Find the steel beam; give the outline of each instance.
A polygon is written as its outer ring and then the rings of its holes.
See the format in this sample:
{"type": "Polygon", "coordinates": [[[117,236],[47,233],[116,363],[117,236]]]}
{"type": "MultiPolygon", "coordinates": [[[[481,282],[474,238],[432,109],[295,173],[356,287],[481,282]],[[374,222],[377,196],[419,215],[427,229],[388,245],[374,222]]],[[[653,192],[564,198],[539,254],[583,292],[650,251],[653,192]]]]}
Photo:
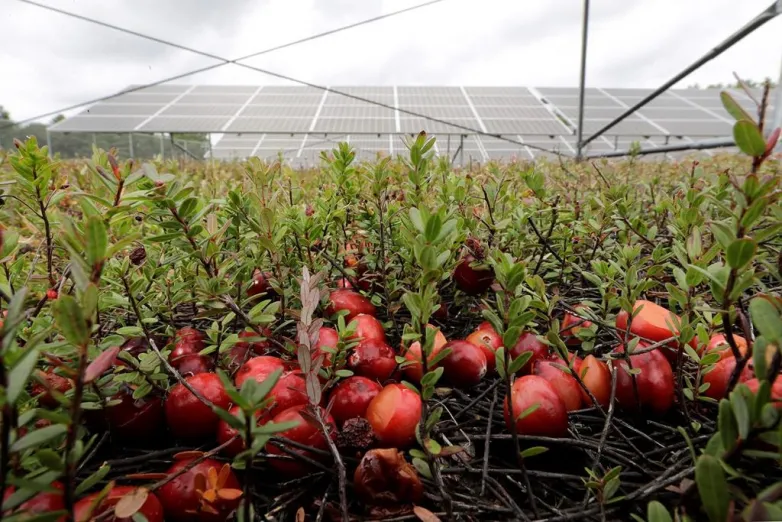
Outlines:
{"type": "Polygon", "coordinates": [[[576,161],[581,161],[583,145],[583,122],[584,118],[585,88],[586,62],[587,54],[588,27],[589,9],[590,0],[584,0],[583,8],[582,27],[582,37],[581,54],[579,88],[579,100],[578,115],[577,132],[576,155],[576,161]]]}

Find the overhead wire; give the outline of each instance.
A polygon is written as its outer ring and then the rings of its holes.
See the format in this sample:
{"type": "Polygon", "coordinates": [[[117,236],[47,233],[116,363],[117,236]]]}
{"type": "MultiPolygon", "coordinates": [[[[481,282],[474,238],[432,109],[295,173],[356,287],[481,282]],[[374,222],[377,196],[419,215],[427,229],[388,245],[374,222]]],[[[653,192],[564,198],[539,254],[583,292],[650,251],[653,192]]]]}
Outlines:
{"type": "MultiPolygon", "coordinates": [[[[442,2],[447,0],[432,0],[427,2],[360,21],[272,47],[231,60],[207,55],[209,57],[220,61],[218,63],[168,77],[152,82],[130,87],[118,92],[92,99],[34,116],[0,126],[0,130],[33,122],[51,116],[59,115],[65,112],[112,99],[119,96],[139,91],[212,70],[223,66],[259,56],[331,35],[350,29],[378,21],[442,2]]],[[[91,23],[95,23],[104,27],[128,33],[141,38],[149,38],[145,35],[104,22],[96,20],[50,6],[29,0],[17,0],[24,3],[60,14],[91,23]]],[[[159,43],[176,47],[191,52],[204,55],[199,51],[154,37],[148,37],[159,43]]]]}
{"type": "MultiPolygon", "coordinates": [[[[206,57],[222,61],[218,66],[225,65],[229,63],[273,77],[322,91],[327,91],[341,96],[402,113],[465,131],[470,134],[489,137],[514,144],[522,147],[526,147],[561,156],[567,155],[535,145],[515,140],[502,135],[487,132],[467,126],[395,106],[375,100],[337,90],[310,82],[294,78],[287,75],[239,62],[235,60],[229,60],[214,54],[195,49],[136,31],[123,28],[119,26],[43,4],[38,3],[32,0],[17,0],[17,1],[97,25],[190,52],[206,57]]],[[[255,56],[263,53],[254,53],[255,56]]],[[[310,42],[311,38],[305,40],[310,42]]]]}

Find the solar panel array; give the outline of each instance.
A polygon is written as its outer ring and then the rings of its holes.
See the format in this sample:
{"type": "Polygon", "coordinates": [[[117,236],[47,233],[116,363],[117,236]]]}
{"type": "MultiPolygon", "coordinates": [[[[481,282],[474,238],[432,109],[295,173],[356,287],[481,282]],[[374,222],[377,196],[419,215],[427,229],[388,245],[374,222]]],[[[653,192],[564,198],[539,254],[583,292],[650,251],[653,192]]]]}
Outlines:
{"type": "MultiPolygon", "coordinates": [[[[459,87],[401,86],[376,87],[332,86],[327,91],[301,86],[160,85],[121,95],[92,106],[82,112],[49,128],[54,132],[212,133],[220,136],[211,153],[217,158],[276,157],[281,151],[286,159],[297,164],[317,164],[321,150],[330,150],[338,141],[348,141],[358,150],[360,158],[375,158],[379,151],[391,155],[406,151],[404,138],[424,130],[438,138],[436,150],[440,154],[454,154],[461,143],[464,156],[480,161],[492,159],[529,159],[548,155],[535,147],[571,153],[575,150],[579,89],[556,87],[459,87]],[[506,140],[480,135],[474,131],[502,135],[506,140]]],[[[722,106],[717,89],[679,89],[666,92],[589,144],[588,151],[624,150],[637,140],[644,147],[732,136],[732,119],[722,106]]],[[[652,91],[648,89],[610,88],[588,88],[585,92],[584,136],[594,133],[652,91]]],[[[756,105],[744,91],[733,91],[735,99],[750,112],[756,105]]]]}

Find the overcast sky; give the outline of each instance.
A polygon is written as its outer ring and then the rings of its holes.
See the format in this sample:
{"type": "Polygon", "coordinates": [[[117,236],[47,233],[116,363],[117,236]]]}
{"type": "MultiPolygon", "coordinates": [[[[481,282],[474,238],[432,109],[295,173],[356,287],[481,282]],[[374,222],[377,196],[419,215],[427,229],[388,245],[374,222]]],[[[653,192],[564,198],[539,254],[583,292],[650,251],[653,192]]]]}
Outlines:
{"type": "MultiPolygon", "coordinates": [[[[496,85],[577,86],[582,2],[573,0],[447,0],[432,6],[250,60],[250,64],[322,85],[496,85]]],[[[13,0],[0,0],[0,103],[18,120],[121,90],[129,84],[146,83],[216,63],[211,59],[77,20],[13,0]]],[[[412,0],[36,0],[67,10],[228,58],[233,58],[422,2],[412,0]]],[[[592,0],[587,85],[602,87],[656,87],[724,39],[772,3],[766,0],[592,0]]],[[[782,20],[779,16],[682,82],[681,86],[732,81],[733,70],[748,79],[778,78],[780,69],[782,20]]],[[[231,64],[178,82],[210,84],[273,84],[282,82],[231,64]]]]}

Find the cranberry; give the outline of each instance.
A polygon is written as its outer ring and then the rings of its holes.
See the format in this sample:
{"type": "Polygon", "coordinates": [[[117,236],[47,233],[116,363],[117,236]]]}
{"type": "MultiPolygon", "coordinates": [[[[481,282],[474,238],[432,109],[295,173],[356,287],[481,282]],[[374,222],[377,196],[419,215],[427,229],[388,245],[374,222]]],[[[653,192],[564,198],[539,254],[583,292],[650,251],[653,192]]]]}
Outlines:
{"type": "Polygon", "coordinates": [[[33,380],[31,392],[32,396],[39,396],[38,400],[41,405],[50,408],[54,408],[59,405],[58,401],[52,396],[49,390],[53,390],[63,394],[72,388],[73,382],[69,379],[56,374],[52,368],[46,371],[37,371],[37,375],[45,382],[45,385],[33,380]]]}
{"type": "Polygon", "coordinates": [[[279,369],[284,371],[285,365],[283,360],[277,357],[271,356],[259,356],[248,360],[238,371],[235,377],[235,383],[237,388],[241,388],[243,382],[249,378],[252,378],[259,382],[263,382],[267,377],[279,369]]]}
{"type": "Polygon", "coordinates": [[[565,366],[561,360],[557,361],[539,360],[534,363],[533,370],[534,375],[541,377],[548,381],[562,400],[565,405],[567,411],[579,410],[582,406],[582,392],[580,386],[573,376],[556,367],[555,364],[559,364],[565,366]]]}
{"type": "MultiPolygon", "coordinates": [[[[308,415],[301,415],[307,405],[298,405],[279,412],[273,419],[273,423],[297,422],[296,426],[279,434],[279,436],[307,446],[312,448],[324,450],[328,449],[328,444],[318,423],[308,415]]],[[[312,467],[306,463],[294,458],[294,460],[273,458],[268,461],[272,467],[290,477],[302,476],[311,471],[312,467]]],[[[332,439],[336,437],[336,429],[333,418],[321,409],[327,428],[332,439]]],[[[293,447],[286,447],[290,451],[305,456],[313,460],[318,460],[321,456],[308,451],[293,447]]],[[[267,452],[271,455],[289,455],[273,443],[267,443],[267,452]]]]}
{"type": "Polygon", "coordinates": [[[483,330],[479,329],[475,331],[467,337],[466,341],[471,343],[478,347],[482,350],[487,361],[487,370],[490,374],[496,369],[496,351],[502,346],[503,342],[501,337],[492,328],[483,330]]]}
{"type": "Polygon", "coordinates": [[[515,422],[517,433],[525,435],[534,435],[556,437],[562,437],[567,434],[568,422],[567,411],[564,403],[551,384],[542,377],[531,375],[521,377],[514,382],[512,389],[513,414],[511,419],[507,396],[505,400],[504,414],[506,423],[510,430],[511,422],[515,422]],[[535,409],[523,417],[519,418],[523,413],[537,405],[535,409]]]}
{"type": "MultiPolygon", "coordinates": [[[[403,369],[404,376],[412,382],[419,383],[423,376],[423,360],[420,341],[414,341],[404,354],[407,363],[403,369]]],[[[448,342],[445,337],[439,329],[435,336],[434,345],[431,353],[427,359],[427,368],[429,372],[434,369],[432,361],[448,342]]],[[[427,328],[433,328],[435,327],[427,324],[427,328]]]]}
{"type": "MultiPolygon", "coordinates": [[[[197,439],[212,436],[215,432],[219,419],[210,407],[203,403],[181,383],[177,383],[170,391],[165,404],[166,418],[170,429],[175,436],[184,439],[197,439]]],[[[219,407],[225,409],[229,408],[230,400],[219,377],[212,373],[202,373],[184,378],[187,383],[204,397],[219,407]]]]}
{"type": "Polygon", "coordinates": [[[338,423],[342,424],[349,419],[359,417],[364,417],[367,408],[372,399],[382,390],[382,386],[375,381],[361,376],[352,376],[339,383],[333,390],[330,396],[331,408],[330,412],[338,423]]]}
{"type": "Polygon", "coordinates": [[[181,355],[178,358],[171,360],[171,365],[183,376],[194,375],[201,373],[208,373],[214,369],[214,362],[212,358],[195,353],[181,355]]]}
{"type": "Polygon", "coordinates": [[[329,305],[326,310],[327,315],[333,315],[342,310],[347,310],[348,314],[345,318],[346,321],[350,321],[359,314],[365,314],[374,316],[376,313],[376,308],[368,299],[360,294],[350,290],[341,289],[331,292],[329,299],[329,305]]]}
{"type": "Polygon", "coordinates": [[[355,333],[352,338],[361,341],[374,340],[382,342],[386,342],[386,337],[381,323],[374,316],[363,314],[358,314],[351,322],[351,324],[355,323],[355,333]]]}
{"type": "Polygon", "coordinates": [[[441,364],[444,370],[444,376],[450,383],[457,387],[469,387],[477,385],[482,379],[487,371],[487,360],[482,349],[470,342],[458,340],[454,340],[447,343],[442,349],[451,351],[442,361],[441,364]]]}
{"type": "Polygon", "coordinates": [[[465,293],[469,295],[479,295],[485,293],[490,287],[494,280],[494,271],[490,268],[475,268],[470,266],[476,259],[470,254],[464,256],[455,269],[453,274],[453,278],[458,288],[465,293]]]}
{"type": "Polygon", "coordinates": [[[161,398],[153,394],[149,394],[139,399],[133,399],[131,390],[123,390],[113,398],[121,400],[118,404],[105,408],[105,417],[113,437],[132,442],[148,440],[159,433],[164,421],[164,410],[161,398]]]}
{"type": "Polygon", "coordinates": [[[389,384],[370,402],[366,412],[366,417],[373,429],[378,440],[383,446],[402,448],[412,444],[415,439],[415,430],[420,420],[422,409],[422,403],[420,395],[401,384],[389,384]]]}
{"type": "MultiPolygon", "coordinates": [[[[110,508],[115,507],[122,497],[136,490],[136,488],[131,486],[114,486],[106,497],[92,510],[93,504],[100,494],[96,493],[87,496],[78,501],[74,506],[74,517],[77,522],[86,522],[95,518],[109,510],[110,508]]],[[[163,508],[159,499],[153,492],[148,492],[146,499],[140,508],[137,512],[141,514],[146,518],[148,522],[164,522],[163,508]]],[[[122,518],[112,515],[104,519],[108,522],[132,522],[132,517],[122,518]]]]}
{"type": "Polygon", "coordinates": [[[523,332],[516,344],[510,351],[510,355],[515,359],[525,352],[532,352],[532,356],[529,360],[518,372],[520,374],[530,374],[534,363],[538,360],[542,360],[548,358],[549,350],[548,346],[543,343],[539,340],[534,332],[523,332]]]}
{"type": "MultiPolygon", "coordinates": [[[[162,486],[158,491],[159,498],[164,509],[167,522],[224,522],[238,506],[241,500],[241,487],[229,464],[207,458],[162,486]]],[[[168,470],[169,475],[176,473],[189,465],[195,459],[179,459],[168,470]]]]}
{"type": "Polygon", "coordinates": [[[390,378],[397,365],[393,349],[384,342],[372,339],[359,343],[348,357],[347,362],[347,366],[357,374],[383,382],[390,378]]]}

